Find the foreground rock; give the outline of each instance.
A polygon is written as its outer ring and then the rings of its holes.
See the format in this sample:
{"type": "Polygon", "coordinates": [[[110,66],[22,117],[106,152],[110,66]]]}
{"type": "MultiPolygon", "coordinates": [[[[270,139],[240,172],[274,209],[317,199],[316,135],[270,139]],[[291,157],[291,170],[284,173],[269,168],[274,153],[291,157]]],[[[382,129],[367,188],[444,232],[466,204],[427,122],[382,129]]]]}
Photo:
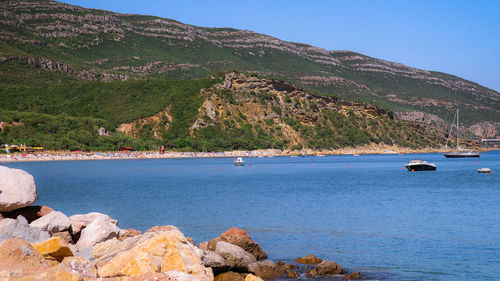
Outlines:
{"type": "Polygon", "coordinates": [[[94,264],[90,260],[80,257],[65,257],[61,264],[61,268],[78,276],[80,280],[85,279],[92,279],[97,277],[97,270],[94,264]]]}
{"type": "Polygon", "coordinates": [[[358,272],[356,271],[345,275],[344,277],[343,275],[343,279],[348,280],[354,280],[359,279],[363,276],[358,272]]]}
{"type": "Polygon", "coordinates": [[[308,264],[310,265],[317,264],[322,262],[322,259],[315,256],[316,255],[311,254],[304,257],[298,258],[294,261],[297,263],[308,264]]]}
{"type": "Polygon", "coordinates": [[[8,270],[13,271],[19,270],[27,272],[35,272],[39,270],[43,270],[48,268],[49,266],[47,262],[41,254],[33,248],[30,244],[23,240],[18,238],[13,238],[5,241],[0,244],[0,271],[8,270]]]}
{"type": "Polygon", "coordinates": [[[278,270],[277,266],[276,265],[273,261],[269,260],[264,260],[266,261],[260,261],[253,263],[249,264],[248,267],[249,272],[250,272],[261,278],[266,279],[271,279],[276,278],[282,275],[278,270]]]}
{"type": "Polygon", "coordinates": [[[223,241],[217,243],[215,252],[225,259],[229,266],[232,271],[243,272],[248,272],[248,265],[257,261],[255,257],[240,247],[223,241]]]}
{"type": "Polygon", "coordinates": [[[44,216],[53,211],[53,209],[47,206],[29,206],[25,207],[8,212],[4,212],[3,214],[5,218],[11,218],[15,219],[16,218],[20,215],[22,216],[30,223],[44,216]]]}
{"type": "Polygon", "coordinates": [[[69,230],[71,225],[69,219],[66,215],[61,212],[57,211],[53,211],[48,214],[30,223],[30,226],[39,228],[50,233],[51,235],[55,233],[64,231],[69,230]]]}
{"type": "Polygon", "coordinates": [[[37,191],[33,176],[23,170],[17,169],[13,169],[6,167],[0,166],[0,212],[6,212],[11,211],[25,207],[35,203],[38,198],[37,191]]]}
{"type": "Polygon", "coordinates": [[[207,247],[208,250],[215,251],[218,242],[222,241],[227,242],[240,247],[254,256],[258,260],[262,260],[267,258],[267,254],[263,250],[256,242],[252,240],[246,231],[238,228],[233,227],[220,235],[219,237],[212,240],[208,242],[207,247]]]}
{"type": "Polygon", "coordinates": [[[312,269],[306,273],[310,276],[322,276],[335,274],[339,274],[343,273],[343,270],[339,264],[335,262],[331,261],[322,261],[322,262],[318,264],[315,268],[312,269]]]}
{"type": "MultiPolygon", "coordinates": [[[[99,276],[104,277],[135,276],[151,272],[167,272],[172,270],[185,272],[195,277],[201,281],[212,281],[214,277],[211,269],[204,266],[201,260],[203,253],[200,249],[190,243],[176,227],[170,226],[167,228],[163,228],[157,232],[149,231],[141,235],[129,238],[119,243],[109,247],[96,262],[99,276]]],[[[90,227],[89,225],[84,231],[90,227]]]]}
{"type": "Polygon", "coordinates": [[[32,245],[42,256],[48,260],[55,260],[60,262],[66,257],[73,256],[73,253],[68,244],[59,237],[53,237],[45,241],[36,243],[32,243],[32,245]]]}
{"type": "Polygon", "coordinates": [[[107,215],[101,213],[95,212],[90,212],[92,213],[84,214],[80,214],[74,215],[69,217],[71,226],[72,235],[73,235],[78,238],[80,236],[80,232],[97,218],[100,218],[113,224],[117,226],[118,222],[107,215]]]}
{"type": "Polygon", "coordinates": [[[215,277],[214,281],[245,281],[246,276],[247,274],[229,271],[218,275],[215,277]]]}
{"type": "Polygon", "coordinates": [[[99,217],[94,220],[86,227],[81,231],[81,234],[76,246],[79,251],[83,251],[88,248],[92,247],[98,243],[114,238],[118,238],[120,234],[120,229],[113,223],[100,217],[99,217]]]}
{"type": "Polygon", "coordinates": [[[216,275],[223,272],[229,271],[230,267],[226,260],[221,256],[213,251],[207,250],[208,251],[204,251],[204,254],[202,258],[202,261],[205,266],[208,267],[212,268],[214,275],[216,275]]]}
{"type": "Polygon", "coordinates": [[[4,219],[0,221],[0,242],[13,238],[19,238],[28,242],[40,242],[49,239],[50,237],[49,233],[38,228],[30,227],[30,226],[24,217],[20,216],[16,219],[4,219]]]}

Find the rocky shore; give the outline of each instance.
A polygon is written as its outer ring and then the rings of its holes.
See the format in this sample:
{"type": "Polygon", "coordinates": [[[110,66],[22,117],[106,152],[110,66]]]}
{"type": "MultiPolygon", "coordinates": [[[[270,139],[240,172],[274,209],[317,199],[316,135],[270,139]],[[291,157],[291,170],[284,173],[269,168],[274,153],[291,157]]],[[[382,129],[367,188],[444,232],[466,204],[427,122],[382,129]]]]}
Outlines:
{"type": "Polygon", "coordinates": [[[68,216],[47,206],[39,206],[33,205],[38,198],[34,177],[24,171],[0,166],[0,280],[97,280],[124,281],[155,280],[200,281],[215,281],[235,280],[254,281],[272,279],[299,279],[321,276],[328,279],[362,279],[360,272],[348,272],[336,262],[323,260],[313,255],[296,259],[294,263],[275,262],[269,259],[258,243],[251,239],[250,235],[244,230],[233,227],[211,240],[196,245],[191,238],[187,237],[176,227],[171,225],[155,226],[143,233],[134,229],[120,229],[118,222],[107,215],[95,212],[68,216]]]}

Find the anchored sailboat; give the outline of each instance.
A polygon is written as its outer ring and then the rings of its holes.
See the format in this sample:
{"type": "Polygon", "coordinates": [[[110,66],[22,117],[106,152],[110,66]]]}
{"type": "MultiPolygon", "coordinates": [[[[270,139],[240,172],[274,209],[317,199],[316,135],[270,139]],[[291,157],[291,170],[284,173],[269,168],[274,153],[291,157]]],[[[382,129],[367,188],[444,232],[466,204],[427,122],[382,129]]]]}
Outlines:
{"type": "MultiPolygon", "coordinates": [[[[470,150],[464,150],[460,148],[459,143],[459,110],[457,107],[456,116],[455,114],[456,120],[456,142],[457,146],[456,151],[446,153],[442,154],[447,158],[479,158],[479,152],[474,151],[470,150]]],[[[453,121],[450,130],[450,135],[453,125],[453,121]]]]}

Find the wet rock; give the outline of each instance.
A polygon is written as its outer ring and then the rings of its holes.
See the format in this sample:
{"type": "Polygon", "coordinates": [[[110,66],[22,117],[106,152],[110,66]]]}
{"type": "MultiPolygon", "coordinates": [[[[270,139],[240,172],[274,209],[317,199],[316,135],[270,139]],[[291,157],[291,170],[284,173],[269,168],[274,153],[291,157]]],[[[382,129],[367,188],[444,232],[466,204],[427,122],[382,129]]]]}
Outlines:
{"type": "Polygon", "coordinates": [[[264,260],[266,261],[259,261],[248,265],[248,271],[264,279],[271,279],[279,277],[281,275],[276,265],[273,261],[269,260],[264,260]]]}
{"type": "Polygon", "coordinates": [[[28,206],[19,209],[8,212],[7,212],[3,214],[5,218],[16,218],[20,215],[22,216],[30,223],[38,219],[43,216],[44,216],[53,211],[53,209],[47,206],[28,206]]]}
{"type": "Polygon", "coordinates": [[[90,260],[80,257],[65,257],[62,261],[60,266],[61,268],[78,276],[80,280],[91,279],[97,277],[97,270],[94,264],[90,260]]]}
{"type": "Polygon", "coordinates": [[[14,169],[2,166],[0,166],[0,212],[7,212],[22,208],[35,203],[38,198],[37,191],[33,176],[25,171],[18,169],[14,169]]]}
{"type": "Polygon", "coordinates": [[[13,238],[0,243],[0,271],[5,271],[28,270],[33,271],[46,269],[49,267],[48,264],[41,254],[36,250],[27,242],[21,239],[17,238],[13,238]]]}
{"type": "Polygon", "coordinates": [[[216,276],[214,280],[215,281],[245,281],[245,278],[247,274],[229,271],[229,272],[222,273],[216,276]]]}
{"type": "Polygon", "coordinates": [[[215,252],[224,258],[227,262],[231,269],[231,270],[239,272],[248,272],[248,265],[257,261],[254,256],[247,252],[239,246],[228,243],[228,242],[221,241],[217,243],[215,252]]]}
{"type": "Polygon", "coordinates": [[[204,254],[202,258],[202,261],[206,267],[210,267],[215,275],[224,272],[228,271],[230,267],[229,266],[225,259],[221,256],[213,251],[204,251],[204,254]]]}
{"type": "Polygon", "coordinates": [[[29,242],[40,242],[49,239],[50,237],[49,233],[38,228],[30,227],[30,226],[24,217],[20,216],[16,219],[4,219],[0,221],[0,242],[16,237],[29,242]]]}
{"type": "Polygon", "coordinates": [[[343,279],[348,280],[353,280],[360,279],[362,276],[359,272],[355,271],[356,272],[352,272],[343,276],[343,279]]]}
{"type": "Polygon", "coordinates": [[[304,257],[297,258],[295,261],[296,263],[309,264],[309,265],[321,263],[322,261],[323,260],[319,258],[312,254],[311,254],[304,257]]]}
{"type": "Polygon", "coordinates": [[[284,275],[287,276],[289,278],[293,279],[297,279],[298,277],[298,275],[296,271],[294,270],[298,269],[298,266],[297,265],[289,264],[285,264],[284,262],[280,261],[278,261],[276,265],[277,267],[277,271],[281,277],[282,276],[284,275]]]}
{"type": "Polygon", "coordinates": [[[51,234],[58,232],[69,230],[71,225],[69,218],[61,212],[57,211],[53,211],[29,224],[32,227],[36,227],[51,234]]]}
{"type": "Polygon", "coordinates": [[[62,241],[60,237],[54,237],[42,242],[32,243],[32,245],[45,259],[50,260],[55,260],[61,262],[64,258],[69,256],[73,256],[73,251],[69,248],[68,244],[62,241]]]}
{"type": "Polygon", "coordinates": [[[263,250],[255,241],[253,241],[245,230],[234,227],[219,235],[221,236],[212,240],[208,242],[207,249],[214,251],[218,242],[221,241],[227,242],[240,247],[254,256],[257,260],[261,260],[267,258],[267,254],[263,250]]]}
{"type": "Polygon", "coordinates": [[[322,276],[336,274],[340,274],[344,271],[343,270],[339,264],[335,262],[331,261],[323,261],[320,263],[314,268],[308,271],[307,274],[310,276],[322,276]]]}
{"type": "Polygon", "coordinates": [[[114,238],[118,238],[120,233],[120,229],[113,223],[108,220],[99,217],[94,220],[81,231],[81,235],[76,245],[79,251],[80,251],[93,246],[98,243],[114,238]]]}
{"type": "Polygon", "coordinates": [[[202,281],[213,281],[213,275],[212,270],[204,266],[201,259],[200,249],[188,242],[184,235],[175,227],[171,226],[156,232],[150,231],[135,237],[128,238],[115,246],[110,248],[105,254],[96,261],[99,277],[133,276],[147,273],[148,272],[167,272],[173,270],[182,271],[188,273],[202,281]]]}

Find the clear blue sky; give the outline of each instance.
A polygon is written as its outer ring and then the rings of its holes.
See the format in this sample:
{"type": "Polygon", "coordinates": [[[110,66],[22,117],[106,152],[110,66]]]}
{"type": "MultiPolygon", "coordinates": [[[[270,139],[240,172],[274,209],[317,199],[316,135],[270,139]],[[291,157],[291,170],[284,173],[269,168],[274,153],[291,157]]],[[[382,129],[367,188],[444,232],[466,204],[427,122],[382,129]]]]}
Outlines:
{"type": "Polygon", "coordinates": [[[230,27],[238,29],[245,29],[273,36],[286,41],[301,42],[331,50],[351,50],[370,56],[396,62],[400,62],[413,67],[450,73],[500,91],[500,1],[494,0],[454,0],[417,1],[405,0],[316,0],[267,0],[237,1],[183,0],[170,1],[154,0],[129,1],[125,0],[63,0],[63,2],[90,8],[103,9],[123,13],[147,14],[174,19],[187,24],[208,27],[230,27]]]}

